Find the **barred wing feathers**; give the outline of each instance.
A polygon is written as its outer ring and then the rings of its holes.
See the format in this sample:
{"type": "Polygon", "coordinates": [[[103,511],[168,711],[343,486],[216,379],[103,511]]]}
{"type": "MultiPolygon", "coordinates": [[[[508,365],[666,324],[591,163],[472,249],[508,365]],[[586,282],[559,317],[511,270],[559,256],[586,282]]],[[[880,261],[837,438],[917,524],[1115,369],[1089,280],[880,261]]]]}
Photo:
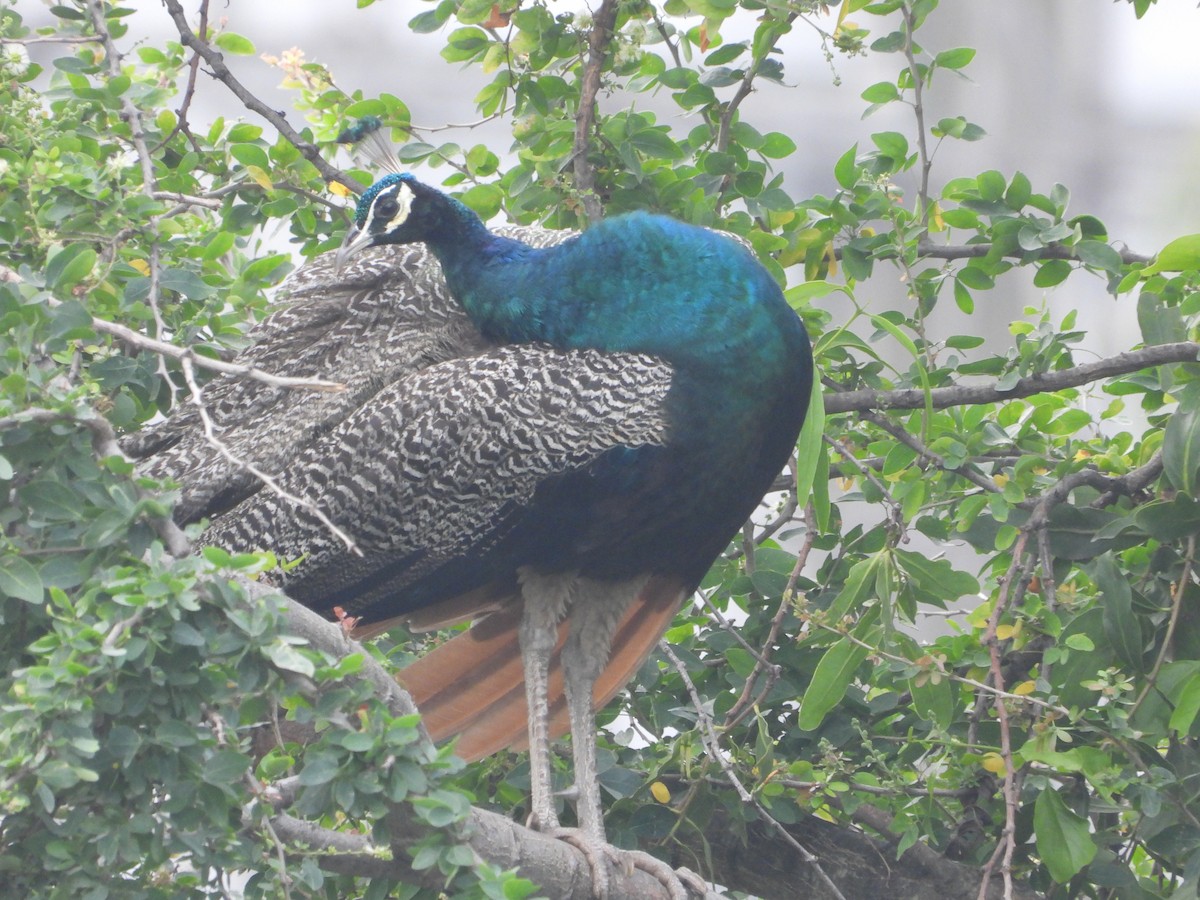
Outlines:
{"type": "MultiPolygon", "coordinates": [[[[667,396],[672,382],[671,366],[645,355],[588,350],[558,351],[539,344],[494,348],[476,356],[436,364],[387,386],[330,432],[304,448],[280,479],[284,489],[319,507],[354,539],[362,555],[352,555],[316,516],[270,492],[260,492],[209,528],[204,542],[235,549],[272,548],[281,558],[304,556],[280,581],[290,595],[321,612],[339,606],[371,623],[411,614],[433,624],[440,622],[439,607],[469,594],[481,609],[515,589],[516,565],[535,563],[541,554],[588,564],[618,525],[603,513],[625,493],[632,499],[647,491],[646,478],[666,477],[668,464],[628,466],[628,454],[652,454],[668,440],[667,396]],[[622,475],[630,467],[641,473],[632,481],[622,475]]],[[[475,611],[469,608],[454,611],[459,620],[475,611]]]]}

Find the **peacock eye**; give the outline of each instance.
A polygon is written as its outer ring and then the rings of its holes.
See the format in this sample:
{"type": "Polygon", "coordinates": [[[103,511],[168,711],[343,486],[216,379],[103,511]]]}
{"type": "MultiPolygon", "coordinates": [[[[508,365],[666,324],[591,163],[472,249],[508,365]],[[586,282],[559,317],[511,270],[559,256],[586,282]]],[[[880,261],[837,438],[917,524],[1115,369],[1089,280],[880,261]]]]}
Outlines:
{"type": "Polygon", "coordinates": [[[395,199],[388,197],[380,199],[376,205],[376,211],[379,216],[390,220],[397,212],[399,207],[395,199]]]}

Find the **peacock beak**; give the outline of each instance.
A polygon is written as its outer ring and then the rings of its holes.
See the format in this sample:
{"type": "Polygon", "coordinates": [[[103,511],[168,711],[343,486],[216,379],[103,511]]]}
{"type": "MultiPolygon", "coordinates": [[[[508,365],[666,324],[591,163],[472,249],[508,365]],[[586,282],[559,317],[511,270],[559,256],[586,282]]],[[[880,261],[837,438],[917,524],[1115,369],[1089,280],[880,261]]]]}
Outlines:
{"type": "Polygon", "coordinates": [[[336,261],[336,269],[339,275],[347,261],[362,250],[371,245],[373,241],[373,235],[366,231],[361,230],[356,226],[352,226],[347,233],[341,246],[337,252],[336,261]]]}

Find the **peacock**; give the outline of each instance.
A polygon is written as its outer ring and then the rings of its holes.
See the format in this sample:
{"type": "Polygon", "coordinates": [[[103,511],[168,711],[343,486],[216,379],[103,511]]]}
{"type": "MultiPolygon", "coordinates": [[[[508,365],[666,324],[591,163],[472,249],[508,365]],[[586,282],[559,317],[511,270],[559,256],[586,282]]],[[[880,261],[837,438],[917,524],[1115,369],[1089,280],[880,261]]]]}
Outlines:
{"type": "MultiPolygon", "coordinates": [[[[284,492],[224,487],[223,463],[197,444],[195,422],[144,442],[161,454],[158,472],[201,483],[188,514],[216,515],[202,541],[234,550],[268,549],[300,563],[277,576],[287,595],[325,614],[340,606],[374,634],[401,620],[420,630],[471,620],[475,624],[400,673],[436,739],[458,736],[457,752],[468,759],[527,745],[531,755],[531,822],[544,831],[558,831],[548,744],[568,729],[573,735],[577,820],[587,846],[604,846],[593,715],[635,672],[710,566],[764,495],[795,447],[812,391],[812,356],[807,334],[772,278],[747,249],[726,236],[660,215],[636,212],[603,220],[579,235],[532,242],[490,231],[469,207],[406,173],[390,173],[365,192],[333,268],[350,276],[359,260],[423,249],[440,264],[440,278],[410,264],[406,284],[427,276],[435,314],[420,312],[390,347],[397,326],[379,318],[371,365],[341,362],[357,373],[349,398],[327,399],[328,410],[280,424],[286,435],[269,452],[284,492]],[[354,540],[352,552],[315,512],[317,508],[354,540]]],[[[331,340],[311,374],[337,379],[337,343],[331,340]]],[[[346,300],[312,299],[335,305],[345,319],[346,300]]]]}

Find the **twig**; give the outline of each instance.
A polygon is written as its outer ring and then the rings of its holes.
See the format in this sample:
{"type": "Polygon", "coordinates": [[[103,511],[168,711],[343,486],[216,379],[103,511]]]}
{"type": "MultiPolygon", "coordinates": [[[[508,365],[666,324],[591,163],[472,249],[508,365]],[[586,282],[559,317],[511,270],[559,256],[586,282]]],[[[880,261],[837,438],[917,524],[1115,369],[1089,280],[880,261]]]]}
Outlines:
{"type": "MultiPolygon", "coordinates": [[[[774,43],[764,43],[760,56],[756,56],[746,70],[733,96],[723,106],[719,121],[715,149],[718,153],[726,151],[732,138],[731,128],[737,110],[745,99],[752,93],[754,81],[758,75],[766,58],[774,48],[774,43]]],[[[728,174],[723,177],[718,193],[724,195],[734,178],[733,174],[728,174]]],[[[793,11],[785,17],[784,24],[790,26],[800,13],[793,11]]]]}
{"type": "Polygon", "coordinates": [[[913,90],[913,100],[912,105],[916,121],[916,130],[920,170],[920,182],[918,194],[918,201],[920,209],[920,220],[923,227],[928,224],[929,208],[929,180],[932,164],[928,150],[924,116],[923,93],[924,83],[915,58],[915,47],[913,37],[916,27],[915,14],[911,3],[906,2],[901,5],[904,40],[903,52],[906,59],[913,90]]]}
{"type": "Polygon", "coordinates": [[[822,438],[827,445],[838,451],[849,464],[857,469],[862,477],[878,490],[889,510],[888,515],[890,529],[897,534],[903,534],[905,530],[902,505],[896,500],[887,487],[871,469],[859,464],[852,450],[844,440],[837,439],[825,433],[822,438]]]}
{"type": "Polygon", "coordinates": [[[1026,500],[1017,506],[1033,511],[1022,529],[1028,531],[1043,527],[1048,521],[1053,508],[1063,502],[1076,488],[1088,486],[1104,492],[1091,506],[1097,508],[1108,505],[1121,495],[1128,495],[1143,489],[1161,473],[1163,464],[1160,450],[1148,463],[1122,476],[1115,477],[1104,474],[1092,466],[1067,474],[1036,499],[1026,500]]]}
{"type": "Polygon", "coordinates": [[[338,182],[356,194],[361,194],[365,187],[327,163],[322,157],[318,148],[303,138],[287,121],[283,114],[270,108],[252,93],[236,78],[225,64],[222,54],[207,43],[206,35],[198,36],[187,23],[186,16],[178,0],[162,0],[175,25],[182,42],[201,56],[209,67],[214,77],[221,81],[248,109],[256,113],[275,127],[283,137],[295,146],[305,158],[309,160],[327,182],[338,182]]]}
{"type": "Polygon", "coordinates": [[[362,552],[353,539],[342,529],[318,506],[310,501],[289,492],[272,476],[249,461],[235,455],[216,435],[214,425],[203,400],[202,388],[197,384],[191,359],[183,358],[181,364],[183,373],[191,394],[191,399],[198,411],[206,440],[220,455],[233,465],[249,472],[257,478],[273,493],[294,506],[302,508],[314,515],[353,555],[361,556],[362,552]]]}
{"type": "Polygon", "coordinates": [[[619,0],[602,0],[600,7],[594,14],[592,27],[588,37],[588,51],[581,84],[578,108],[576,114],[572,159],[575,185],[587,219],[593,223],[603,218],[603,208],[595,188],[595,170],[589,158],[590,138],[595,122],[595,107],[601,81],[601,73],[607,58],[608,45],[613,36],[619,0]]]}
{"type": "Polygon", "coordinates": [[[188,206],[200,206],[208,209],[219,210],[223,204],[220,200],[213,198],[207,198],[183,194],[178,192],[154,191],[151,195],[154,199],[165,200],[172,200],[180,204],[188,206]]]}
{"type": "MultiPolygon", "coordinates": [[[[1012,754],[1011,732],[1007,709],[1002,698],[996,696],[993,703],[1000,731],[1001,756],[1005,765],[1002,791],[1005,801],[1005,824],[999,844],[983,870],[978,896],[979,900],[985,900],[995,863],[1000,859],[1005,899],[1011,898],[1013,889],[1011,866],[1016,840],[1016,815],[1018,804],[1016,784],[1016,771],[1012,754]]],[[[1027,528],[1020,533],[1012,552],[1012,561],[1006,574],[982,640],[989,653],[991,680],[997,693],[1005,688],[997,632],[1001,618],[1011,605],[1016,604],[1028,583],[1029,574],[1035,562],[1033,553],[1027,557],[1025,551],[1031,529],[1027,528]]]]}
{"type": "Polygon", "coordinates": [[[660,640],[658,645],[661,652],[666,656],[682,679],[687,689],[697,716],[697,723],[708,754],[721,768],[743,803],[753,806],[760,816],[810,865],[837,900],[845,900],[844,896],[820,865],[818,858],[802,845],[770,815],[768,811],[754,798],[740,781],[722,750],[713,724],[685,667],[665,640],[660,640]]]}
{"type": "Polygon", "coordinates": [[[965,464],[957,468],[949,465],[944,458],[924,445],[922,441],[914,435],[880,415],[871,411],[864,411],[861,417],[885,431],[897,440],[917,452],[919,456],[941,470],[960,476],[988,492],[997,493],[1002,489],[993,480],[977,470],[973,464],[965,464]]]}
{"type": "Polygon", "coordinates": [[[779,608],[773,617],[769,631],[760,653],[756,654],[755,665],[747,678],[741,695],[726,715],[722,728],[728,730],[736,725],[758,701],[751,702],[751,692],[760,674],[770,666],[771,676],[759,695],[764,695],[779,678],[779,667],[770,665],[770,655],[777,642],[782,623],[792,608],[792,601],[796,584],[814,545],[817,535],[814,525],[815,515],[810,504],[805,510],[806,534],[781,597],[779,608]]]}
{"type": "MultiPolygon", "coordinates": [[[[231,363],[197,354],[191,347],[181,347],[148,337],[125,326],[92,316],[91,323],[93,328],[99,332],[112,336],[129,345],[206,369],[226,374],[251,378],[273,387],[292,389],[304,389],[325,392],[339,392],[345,390],[345,384],[314,379],[274,375],[252,366],[231,363]]],[[[61,305],[60,301],[48,298],[47,302],[51,307],[61,305]]]]}
{"type": "Polygon", "coordinates": [[[672,41],[668,32],[666,25],[662,19],[659,9],[655,6],[651,5],[649,8],[657,31],[658,31],[670,53],[676,67],[680,69],[683,65],[677,42],[672,41]]]}
{"type": "MultiPolygon", "coordinates": [[[[940,662],[934,658],[935,664],[941,674],[953,681],[969,686],[990,696],[1024,703],[1039,707],[1062,717],[1069,718],[1073,715],[1066,707],[1047,702],[1029,695],[1018,695],[945,669],[940,662]]],[[[818,623],[818,627],[842,638],[853,644],[869,651],[880,658],[910,666],[914,665],[913,661],[905,657],[891,653],[867,642],[842,629],[823,623],[818,623]]]]}
{"type": "MultiPolygon", "coordinates": [[[[200,61],[200,54],[194,51],[188,65],[189,75],[180,105],[176,111],[176,122],[170,133],[166,135],[155,149],[157,150],[164,146],[178,133],[183,133],[191,142],[194,148],[199,151],[196,141],[189,128],[187,116],[195,94],[200,61]]],[[[199,23],[198,34],[207,35],[208,8],[209,0],[201,0],[199,12],[199,23]]]]}
{"type": "MultiPolygon", "coordinates": [[[[130,136],[142,173],[141,192],[150,198],[154,199],[157,185],[153,158],[146,142],[145,131],[140,111],[127,92],[121,96],[121,117],[129,126],[130,136]]],[[[146,300],[155,324],[155,336],[161,341],[165,332],[165,325],[159,304],[160,281],[160,245],[158,235],[159,217],[150,217],[150,224],[153,231],[148,252],[148,287],[146,300]]],[[[98,0],[87,0],[87,7],[93,29],[100,38],[105,51],[105,59],[110,79],[121,76],[121,55],[108,30],[103,8],[98,0]]],[[[159,356],[159,373],[166,384],[171,384],[164,360],[159,356]]],[[[115,259],[117,250],[117,241],[107,245],[115,259]]]]}
{"type": "Polygon", "coordinates": [[[97,36],[90,36],[79,35],[75,36],[51,36],[32,38],[14,38],[0,37],[0,45],[7,44],[28,45],[44,43],[53,43],[74,44],[94,42],[101,42],[101,38],[97,36]]]}
{"type": "Polygon", "coordinates": [[[1171,610],[1166,633],[1152,669],[1147,675],[1146,682],[1128,713],[1128,719],[1133,718],[1148,695],[1156,686],[1157,678],[1164,664],[1174,649],[1173,638],[1180,616],[1186,591],[1191,585],[1193,564],[1195,559],[1196,539],[1195,535],[1189,535],[1183,568],[1173,593],[1171,610]]]}
{"type": "MultiPolygon", "coordinates": [[[[126,92],[121,98],[121,116],[130,125],[131,137],[143,175],[142,191],[151,196],[155,183],[153,163],[145,138],[145,134],[140,112],[126,92]]],[[[105,60],[111,79],[121,75],[121,56],[107,29],[103,8],[98,0],[87,0],[86,3],[92,26],[105,50],[105,60]]]]}

